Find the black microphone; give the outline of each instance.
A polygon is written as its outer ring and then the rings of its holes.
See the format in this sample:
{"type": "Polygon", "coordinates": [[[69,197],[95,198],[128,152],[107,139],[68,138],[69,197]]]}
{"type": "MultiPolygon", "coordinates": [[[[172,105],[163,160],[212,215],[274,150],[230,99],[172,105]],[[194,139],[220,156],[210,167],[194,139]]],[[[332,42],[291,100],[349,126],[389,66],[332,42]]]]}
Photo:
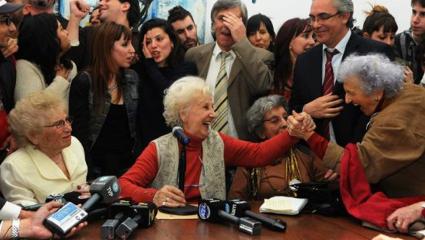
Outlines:
{"type": "Polygon", "coordinates": [[[82,209],[89,211],[93,206],[95,204],[99,201],[104,204],[111,204],[119,199],[120,189],[117,178],[114,176],[104,176],[98,178],[94,180],[90,186],[91,197],[82,205],[82,209]]]}
{"type": "Polygon", "coordinates": [[[116,237],[120,239],[125,239],[129,238],[131,234],[135,231],[136,228],[141,227],[147,227],[151,226],[154,222],[155,217],[157,213],[157,209],[155,204],[151,203],[139,203],[138,205],[134,205],[130,206],[130,212],[126,213],[129,215],[116,229],[116,237]]]}
{"type": "Polygon", "coordinates": [[[189,144],[190,140],[190,138],[186,136],[183,130],[180,126],[177,126],[172,129],[173,136],[174,135],[182,145],[186,145],[189,144]]]}
{"type": "Polygon", "coordinates": [[[266,215],[256,213],[250,210],[249,202],[237,199],[233,199],[235,200],[230,200],[225,203],[225,211],[230,214],[239,217],[247,216],[251,218],[255,219],[259,221],[266,227],[272,230],[277,231],[281,231],[281,232],[286,230],[286,222],[279,220],[281,219],[276,219],[265,216],[266,215]]]}
{"type": "Polygon", "coordinates": [[[214,222],[220,222],[224,220],[228,221],[234,224],[238,225],[239,231],[252,235],[257,235],[261,233],[261,223],[255,220],[248,217],[242,217],[240,218],[232,215],[224,211],[225,204],[224,201],[216,199],[202,199],[198,206],[198,217],[202,220],[214,222]]]}
{"type": "Polygon", "coordinates": [[[126,216],[125,215],[123,212],[118,212],[113,218],[107,219],[101,227],[101,239],[104,240],[114,240],[115,238],[115,234],[117,226],[121,223],[122,223],[126,216]]]}

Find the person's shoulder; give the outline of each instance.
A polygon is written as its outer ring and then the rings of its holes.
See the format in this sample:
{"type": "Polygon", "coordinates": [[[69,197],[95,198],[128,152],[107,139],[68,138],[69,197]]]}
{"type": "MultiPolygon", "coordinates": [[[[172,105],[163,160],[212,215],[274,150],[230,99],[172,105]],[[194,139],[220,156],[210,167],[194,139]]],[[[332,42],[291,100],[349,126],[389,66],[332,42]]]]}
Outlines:
{"type": "Polygon", "coordinates": [[[185,55],[186,56],[195,56],[200,53],[207,51],[212,51],[214,47],[214,43],[206,43],[208,44],[204,44],[188,49],[185,55]]]}
{"type": "Polygon", "coordinates": [[[1,165],[1,168],[6,168],[4,167],[11,168],[21,168],[29,163],[31,161],[27,161],[31,158],[27,150],[26,152],[26,147],[22,147],[18,149],[5,158],[1,165]]]}
{"type": "Polygon", "coordinates": [[[302,63],[307,60],[312,60],[313,58],[316,62],[317,59],[315,58],[320,55],[324,45],[320,44],[316,46],[299,55],[297,58],[297,63],[302,63]]]}
{"type": "Polygon", "coordinates": [[[16,62],[16,66],[17,70],[19,68],[28,68],[28,67],[32,68],[36,68],[36,65],[33,63],[25,59],[18,59],[16,62]]]}

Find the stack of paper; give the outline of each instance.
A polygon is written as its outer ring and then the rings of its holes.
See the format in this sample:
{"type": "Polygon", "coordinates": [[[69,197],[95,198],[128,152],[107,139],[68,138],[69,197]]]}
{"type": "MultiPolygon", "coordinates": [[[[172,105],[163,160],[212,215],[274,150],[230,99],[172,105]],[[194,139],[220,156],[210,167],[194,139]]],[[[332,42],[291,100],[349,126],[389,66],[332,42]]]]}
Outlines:
{"type": "Polygon", "coordinates": [[[290,215],[295,215],[299,214],[299,213],[307,203],[309,199],[278,196],[276,196],[269,199],[265,199],[264,203],[261,205],[259,210],[260,212],[264,212],[290,215]]]}

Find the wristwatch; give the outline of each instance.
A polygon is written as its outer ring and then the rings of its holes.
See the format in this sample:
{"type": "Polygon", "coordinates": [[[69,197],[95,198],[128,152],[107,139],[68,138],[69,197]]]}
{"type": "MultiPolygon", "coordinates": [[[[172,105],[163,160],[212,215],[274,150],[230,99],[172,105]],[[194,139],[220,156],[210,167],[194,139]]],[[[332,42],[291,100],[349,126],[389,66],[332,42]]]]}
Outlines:
{"type": "Polygon", "coordinates": [[[20,224],[20,220],[18,219],[14,219],[16,220],[12,220],[11,233],[11,239],[19,239],[19,234],[20,224]]]}

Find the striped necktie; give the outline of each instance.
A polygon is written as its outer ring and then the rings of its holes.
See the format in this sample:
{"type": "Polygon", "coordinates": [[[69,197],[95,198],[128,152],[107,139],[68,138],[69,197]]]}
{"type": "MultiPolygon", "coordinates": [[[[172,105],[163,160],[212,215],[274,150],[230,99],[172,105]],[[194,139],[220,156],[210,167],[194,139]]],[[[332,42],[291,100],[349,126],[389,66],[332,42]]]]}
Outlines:
{"type": "Polygon", "coordinates": [[[228,78],[226,70],[226,62],[231,55],[229,52],[221,52],[220,54],[221,62],[219,71],[215,85],[214,98],[214,109],[217,115],[216,119],[212,124],[213,129],[220,132],[227,134],[228,132],[228,100],[227,96],[228,78]]]}
{"type": "MultiPolygon", "coordinates": [[[[331,52],[329,49],[325,49],[326,57],[325,71],[325,75],[323,83],[322,90],[323,95],[326,95],[333,92],[334,84],[334,73],[332,65],[332,60],[333,56],[339,53],[337,49],[331,52]]],[[[329,123],[330,125],[330,121],[329,119],[325,119],[323,134],[324,137],[329,140],[330,138],[330,128],[329,123]]]]}

